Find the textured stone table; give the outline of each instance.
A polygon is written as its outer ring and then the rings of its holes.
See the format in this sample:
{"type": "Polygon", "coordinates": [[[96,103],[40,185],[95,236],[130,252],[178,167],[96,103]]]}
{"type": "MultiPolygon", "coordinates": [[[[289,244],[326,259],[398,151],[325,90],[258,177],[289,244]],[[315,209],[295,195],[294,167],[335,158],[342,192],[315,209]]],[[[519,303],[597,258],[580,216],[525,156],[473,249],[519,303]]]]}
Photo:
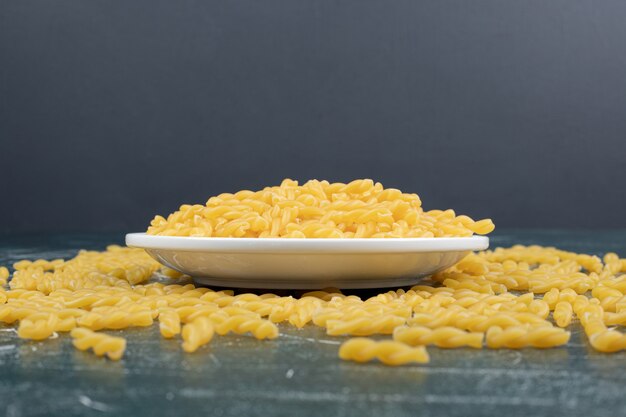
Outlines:
{"type": "MultiPolygon", "coordinates": [[[[337,357],[339,339],[327,336],[320,329],[309,327],[299,330],[281,326],[281,336],[276,341],[260,342],[245,336],[216,337],[210,345],[191,355],[181,353],[178,340],[163,340],[155,328],[124,330],[129,342],[126,356],[119,362],[111,362],[88,353],[73,350],[67,335],[43,342],[20,341],[10,328],[0,325],[0,415],[8,417],[62,415],[160,416],[165,415],[268,416],[410,416],[574,416],[617,417],[626,416],[626,353],[608,355],[592,352],[575,323],[571,343],[565,348],[546,350],[445,350],[430,348],[431,364],[393,368],[374,363],[362,365],[340,361],[337,357]]],[[[7,236],[0,238],[0,266],[22,259],[70,257],[80,248],[101,249],[110,243],[122,243],[123,235],[96,235],[7,236]]],[[[611,250],[626,255],[626,232],[504,231],[492,236],[492,247],[536,243],[596,254],[611,250]]]]}

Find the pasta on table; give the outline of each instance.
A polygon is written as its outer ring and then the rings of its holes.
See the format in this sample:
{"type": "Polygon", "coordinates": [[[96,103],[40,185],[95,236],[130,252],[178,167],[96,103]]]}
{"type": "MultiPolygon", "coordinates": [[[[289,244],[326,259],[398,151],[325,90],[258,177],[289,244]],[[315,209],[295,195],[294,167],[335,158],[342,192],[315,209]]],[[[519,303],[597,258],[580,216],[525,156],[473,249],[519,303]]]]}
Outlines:
{"type": "Polygon", "coordinates": [[[214,336],[231,332],[269,340],[279,337],[279,324],[300,327],[307,325],[319,326],[333,336],[375,336],[388,338],[389,343],[359,337],[342,348],[341,358],[359,361],[377,359],[387,364],[423,362],[427,356],[407,349],[430,345],[442,348],[547,348],[568,344],[570,326],[582,326],[592,348],[606,353],[626,349],[626,335],[620,330],[626,323],[626,276],[623,260],[610,253],[603,259],[550,248],[519,246],[473,254],[449,270],[436,274],[430,283],[383,293],[364,299],[335,290],[308,292],[299,297],[217,291],[188,284],[184,276],[170,285],[161,282],[160,265],[140,250],[113,246],[102,252],[82,252],[68,261],[19,261],[8,287],[0,290],[0,322],[17,326],[20,338],[42,340],[61,332],[72,332],[72,336],[85,341],[74,343],[80,349],[92,348],[98,354],[119,360],[125,349],[119,337],[112,340],[99,331],[151,326],[156,319],[164,338],[181,337],[183,349],[190,353],[209,343],[214,336]],[[559,283],[541,293],[530,292],[533,280],[539,280],[538,270],[542,271],[543,281],[559,283]]]}
{"type": "MultiPolygon", "coordinates": [[[[458,264],[413,287],[388,291],[364,299],[333,289],[313,291],[296,296],[281,296],[271,293],[259,294],[195,287],[188,278],[156,262],[142,250],[109,245],[105,251],[81,251],[73,259],[18,261],[10,270],[0,266],[0,322],[15,328],[22,339],[43,340],[69,331],[76,347],[117,361],[126,351],[126,339],[102,331],[120,331],[132,327],[158,326],[163,338],[180,340],[184,352],[201,352],[213,339],[229,333],[244,334],[269,342],[280,337],[281,326],[318,326],[329,335],[345,339],[338,353],[342,359],[360,362],[377,360],[387,365],[428,362],[427,345],[442,348],[502,349],[549,348],[568,344],[572,327],[581,325],[591,348],[604,353],[626,350],[626,260],[611,252],[602,258],[547,247],[515,246],[470,254],[458,264]]],[[[205,205],[185,206],[167,218],[155,217],[148,233],[181,236],[277,237],[281,238],[465,236],[493,231],[491,220],[474,221],[451,211],[422,211],[420,198],[363,179],[347,184],[310,181],[301,186],[287,179],[280,186],[213,197],[205,205]]]]}

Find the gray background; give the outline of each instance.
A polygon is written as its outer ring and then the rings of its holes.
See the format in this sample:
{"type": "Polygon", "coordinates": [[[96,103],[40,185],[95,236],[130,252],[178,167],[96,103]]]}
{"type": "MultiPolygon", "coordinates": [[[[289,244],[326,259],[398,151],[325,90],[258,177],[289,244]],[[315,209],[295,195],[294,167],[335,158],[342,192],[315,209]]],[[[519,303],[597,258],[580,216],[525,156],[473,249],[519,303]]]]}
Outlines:
{"type": "Polygon", "coordinates": [[[452,208],[478,218],[491,216],[500,227],[626,227],[626,163],[626,1],[539,0],[242,0],[172,1],[156,0],[66,1],[0,0],[0,231],[93,230],[142,230],[155,213],[167,214],[183,202],[204,202],[210,194],[277,183],[283,178],[345,180],[370,176],[384,184],[421,194],[427,208],[452,208]]]}

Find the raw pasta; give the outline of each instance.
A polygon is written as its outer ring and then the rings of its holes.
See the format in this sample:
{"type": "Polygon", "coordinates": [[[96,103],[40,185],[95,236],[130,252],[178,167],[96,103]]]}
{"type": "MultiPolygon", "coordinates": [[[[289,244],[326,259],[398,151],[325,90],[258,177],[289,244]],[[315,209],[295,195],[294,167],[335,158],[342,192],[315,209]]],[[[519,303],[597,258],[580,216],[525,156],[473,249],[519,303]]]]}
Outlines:
{"type": "Polygon", "coordinates": [[[113,246],[102,252],[81,252],[71,260],[52,260],[20,261],[13,265],[15,272],[8,289],[0,288],[0,322],[17,327],[18,337],[41,341],[58,333],[71,332],[76,347],[83,350],[93,348],[97,355],[119,360],[125,349],[126,340],[97,332],[104,329],[123,329],[139,326],[152,326],[156,318],[163,338],[181,338],[183,351],[192,352],[209,343],[215,335],[247,334],[258,339],[280,338],[280,326],[315,326],[323,328],[331,336],[367,336],[386,337],[382,341],[364,338],[351,339],[340,348],[340,357],[358,362],[376,359],[388,365],[427,361],[426,344],[442,348],[483,347],[500,349],[549,348],[567,344],[571,333],[562,328],[580,323],[593,349],[603,352],[626,350],[626,336],[622,331],[626,321],[626,277],[623,273],[624,260],[611,253],[601,258],[537,246],[502,248],[470,255],[455,266],[408,290],[388,291],[365,299],[333,289],[312,291],[297,297],[289,295],[237,293],[229,290],[216,291],[194,286],[187,277],[169,273],[143,251],[113,246]],[[538,297],[530,291],[534,288],[542,288],[538,297]]]}
{"type": "Polygon", "coordinates": [[[143,327],[152,325],[153,321],[151,310],[145,309],[138,311],[129,311],[129,309],[117,308],[114,307],[103,310],[92,311],[82,315],[77,320],[77,325],[88,328],[92,330],[113,329],[122,329],[130,327],[143,327]]]}
{"type": "Polygon", "coordinates": [[[346,360],[350,360],[358,362],[367,362],[376,359],[387,365],[400,365],[410,363],[429,363],[429,356],[426,350],[423,346],[411,347],[403,343],[391,341],[376,341],[366,338],[352,338],[342,344],[339,351],[339,358],[346,360]]]}
{"type": "Polygon", "coordinates": [[[444,348],[453,348],[466,346],[476,348],[481,348],[483,343],[484,334],[477,332],[468,332],[452,327],[442,327],[435,329],[419,326],[412,327],[398,327],[393,330],[393,339],[400,342],[413,346],[422,345],[433,345],[444,348]]]}
{"type": "Polygon", "coordinates": [[[406,318],[399,317],[394,315],[383,315],[375,317],[365,317],[357,318],[345,321],[341,320],[329,320],[326,322],[327,334],[332,335],[352,335],[363,336],[377,334],[391,334],[395,328],[406,323],[406,318]]]}
{"type": "Polygon", "coordinates": [[[182,347],[185,352],[194,352],[201,346],[210,342],[214,333],[214,327],[209,317],[201,316],[188,323],[183,327],[182,334],[183,342],[182,347]]]}
{"type": "Polygon", "coordinates": [[[209,318],[215,325],[215,329],[218,334],[223,335],[231,332],[239,334],[251,333],[255,337],[258,339],[275,339],[278,335],[278,329],[274,323],[248,314],[238,314],[230,316],[227,314],[222,314],[216,313],[209,318]]]}
{"type": "Polygon", "coordinates": [[[494,349],[501,348],[506,348],[517,349],[525,347],[548,348],[563,345],[569,341],[570,333],[555,327],[544,326],[534,327],[531,325],[523,325],[521,326],[514,326],[504,329],[497,326],[491,327],[487,330],[486,337],[487,346],[494,349]]]}
{"type": "Polygon", "coordinates": [[[179,315],[175,309],[171,308],[168,308],[160,310],[159,315],[159,326],[161,335],[165,338],[172,338],[181,332],[181,319],[179,315]]]}
{"type": "Polygon", "coordinates": [[[475,234],[489,234],[495,227],[490,219],[475,221],[464,215],[457,216],[453,210],[423,210],[420,198],[415,194],[408,194],[392,188],[384,189],[382,185],[370,179],[355,180],[347,184],[324,181],[311,180],[300,186],[297,181],[285,179],[280,186],[268,187],[258,191],[240,191],[233,194],[225,193],[208,199],[206,204],[184,205],[166,218],[158,215],[153,219],[147,231],[151,235],[171,236],[264,238],[269,237],[302,238],[390,238],[468,236],[475,234]]]}
{"type": "Polygon", "coordinates": [[[18,335],[20,338],[29,339],[40,340],[48,338],[54,333],[58,320],[58,315],[51,313],[33,313],[22,319],[19,324],[18,331],[18,335]]]}
{"type": "Polygon", "coordinates": [[[0,287],[5,286],[10,275],[8,268],[3,266],[0,266],[0,287]]]}
{"type": "Polygon", "coordinates": [[[573,310],[572,306],[569,302],[565,301],[561,301],[556,304],[553,315],[554,319],[556,323],[559,327],[567,327],[571,323],[573,314],[573,310]]]}
{"type": "Polygon", "coordinates": [[[71,335],[73,339],[73,343],[76,348],[80,350],[86,350],[91,348],[97,356],[101,356],[105,355],[112,360],[118,360],[122,357],[126,347],[126,341],[124,338],[111,336],[101,333],[97,333],[85,328],[76,328],[71,331],[71,335]]]}

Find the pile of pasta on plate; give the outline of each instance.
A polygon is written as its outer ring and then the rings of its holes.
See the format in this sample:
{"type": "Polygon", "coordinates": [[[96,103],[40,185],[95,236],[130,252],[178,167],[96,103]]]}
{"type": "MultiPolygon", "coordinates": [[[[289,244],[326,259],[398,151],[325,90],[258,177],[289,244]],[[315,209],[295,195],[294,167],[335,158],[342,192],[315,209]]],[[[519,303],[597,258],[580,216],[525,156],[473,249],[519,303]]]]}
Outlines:
{"type": "Polygon", "coordinates": [[[288,238],[408,238],[431,237],[462,237],[490,233],[495,227],[490,219],[475,221],[465,215],[458,215],[452,210],[424,210],[417,194],[404,193],[394,188],[385,189],[381,183],[368,179],[355,180],[349,183],[330,183],[326,181],[310,180],[300,186],[297,181],[286,179],[278,186],[268,187],[258,191],[240,191],[233,194],[225,193],[208,199],[206,204],[182,205],[180,209],[167,217],[155,216],[146,232],[151,235],[207,237],[288,238]]]}

